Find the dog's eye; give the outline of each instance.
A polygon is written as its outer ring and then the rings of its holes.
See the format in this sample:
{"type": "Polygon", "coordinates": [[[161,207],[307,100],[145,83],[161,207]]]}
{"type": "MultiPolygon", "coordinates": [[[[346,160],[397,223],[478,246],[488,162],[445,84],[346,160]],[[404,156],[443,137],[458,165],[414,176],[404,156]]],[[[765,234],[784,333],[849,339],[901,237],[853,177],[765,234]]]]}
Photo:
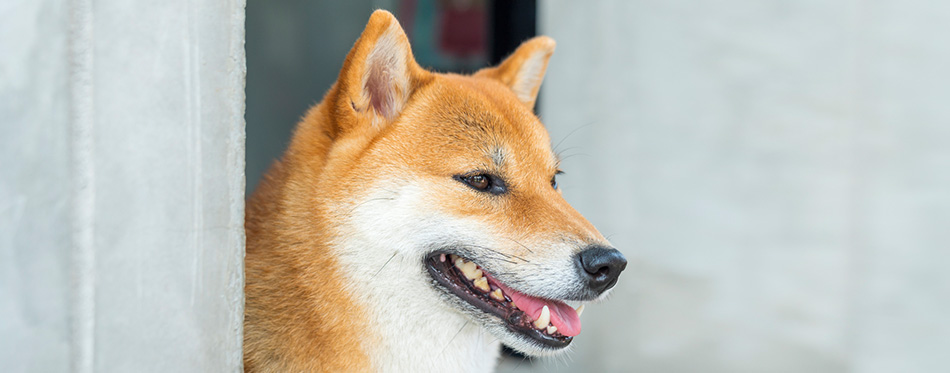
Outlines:
{"type": "Polygon", "coordinates": [[[558,188],[558,184],[556,178],[556,176],[553,176],[551,180],[551,184],[552,188],[556,189],[558,188]]]}
{"type": "Polygon", "coordinates": [[[455,178],[476,190],[493,194],[502,194],[508,191],[505,182],[500,178],[494,175],[482,173],[474,174],[462,176],[456,176],[455,178]]]}
{"type": "Polygon", "coordinates": [[[486,190],[492,185],[488,176],[479,174],[480,175],[473,175],[466,178],[466,182],[471,186],[477,189],[482,190],[486,190]]]}

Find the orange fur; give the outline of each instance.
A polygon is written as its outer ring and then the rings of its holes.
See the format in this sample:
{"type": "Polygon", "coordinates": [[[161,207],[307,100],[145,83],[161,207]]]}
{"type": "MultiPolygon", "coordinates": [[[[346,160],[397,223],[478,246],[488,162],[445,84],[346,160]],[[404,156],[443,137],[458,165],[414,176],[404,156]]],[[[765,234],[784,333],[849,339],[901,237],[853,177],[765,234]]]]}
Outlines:
{"type": "MultiPolygon", "coordinates": [[[[347,273],[338,260],[341,248],[333,246],[344,233],[338,225],[368,192],[366,188],[378,180],[420,180],[447,191],[430,200],[432,208],[451,215],[470,217],[484,221],[503,235],[530,245],[537,237],[564,236],[587,242],[604,242],[603,237],[550,187],[550,179],[558,169],[546,131],[532,111],[539,82],[555,43],[544,36],[527,42],[503,64],[470,76],[430,73],[415,64],[406,37],[391,14],[377,10],[347,57],[339,78],[321,103],[311,109],[301,121],[283,158],[273,166],[247,204],[245,371],[365,371],[374,369],[372,353],[380,344],[372,326],[373,314],[351,290],[355,275],[347,273]],[[460,172],[475,169],[494,170],[511,180],[512,196],[503,200],[475,196],[451,178],[460,172]],[[503,167],[494,163],[490,155],[496,150],[506,153],[503,167]],[[523,80],[526,66],[534,70],[527,71],[536,82],[523,80]],[[373,65],[372,58],[385,58],[382,65],[373,65]],[[364,68],[369,66],[396,67],[390,70],[364,68]],[[374,100],[373,94],[382,94],[386,100],[374,100]]],[[[502,249],[517,255],[546,255],[527,251],[526,247],[512,244],[502,249]]]]}

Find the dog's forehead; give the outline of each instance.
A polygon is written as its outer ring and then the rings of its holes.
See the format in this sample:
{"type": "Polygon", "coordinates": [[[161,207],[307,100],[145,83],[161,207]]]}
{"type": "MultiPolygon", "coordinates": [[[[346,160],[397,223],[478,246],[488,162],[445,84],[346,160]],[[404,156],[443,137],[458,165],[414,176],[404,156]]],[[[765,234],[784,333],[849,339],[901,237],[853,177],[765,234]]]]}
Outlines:
{"type": "Polygon", "coordinates": [[[521,165],[541,166],[543,170],[557,168],[557,159],[552,151],[548,133],[536,115],[505,86],[489,79],[454,75],[442,75],[431,84],[416,93],[404,113],[400,125],[409,126],[417,139],[425,138],[428,143],[441,143],[453,148],[457,146],[476,152],[479,158],[498,167],[521,165]]]}

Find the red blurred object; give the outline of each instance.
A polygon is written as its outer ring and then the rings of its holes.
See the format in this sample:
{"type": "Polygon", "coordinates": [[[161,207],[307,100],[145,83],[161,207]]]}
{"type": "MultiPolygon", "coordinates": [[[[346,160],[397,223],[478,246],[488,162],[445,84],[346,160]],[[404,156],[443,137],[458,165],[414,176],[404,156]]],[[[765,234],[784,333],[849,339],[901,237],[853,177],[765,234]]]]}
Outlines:
{"type": "Polygon", "coordinates": [[[450,1],[444,2],[444,6],[439,14],[438,48],[444,53],[461,58],[480,55],[486,52],[486,28],[487,23],[485,7],[483,2],[450,1]]]}

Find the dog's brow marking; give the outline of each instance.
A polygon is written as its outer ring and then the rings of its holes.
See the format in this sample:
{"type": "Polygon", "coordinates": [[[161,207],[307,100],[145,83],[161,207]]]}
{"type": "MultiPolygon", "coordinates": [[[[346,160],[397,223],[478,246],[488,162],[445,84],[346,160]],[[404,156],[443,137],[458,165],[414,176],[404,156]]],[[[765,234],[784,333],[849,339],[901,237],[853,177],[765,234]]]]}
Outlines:
{"type": "Polygon", "coordinates": [[[469,321],[466,320],[463,324],[455,334],[446,344],[440,352],[440,357],[444,352],[445,350],[451,343],[460,333],[468,324],[469,321]]]}
{"type": "Polygon", "coordinates": [[[501,148],[494,148],[491,153],[490,156],[495,165],[499,168],[503,166],[505,158],[505,151],[501,148]]]}

